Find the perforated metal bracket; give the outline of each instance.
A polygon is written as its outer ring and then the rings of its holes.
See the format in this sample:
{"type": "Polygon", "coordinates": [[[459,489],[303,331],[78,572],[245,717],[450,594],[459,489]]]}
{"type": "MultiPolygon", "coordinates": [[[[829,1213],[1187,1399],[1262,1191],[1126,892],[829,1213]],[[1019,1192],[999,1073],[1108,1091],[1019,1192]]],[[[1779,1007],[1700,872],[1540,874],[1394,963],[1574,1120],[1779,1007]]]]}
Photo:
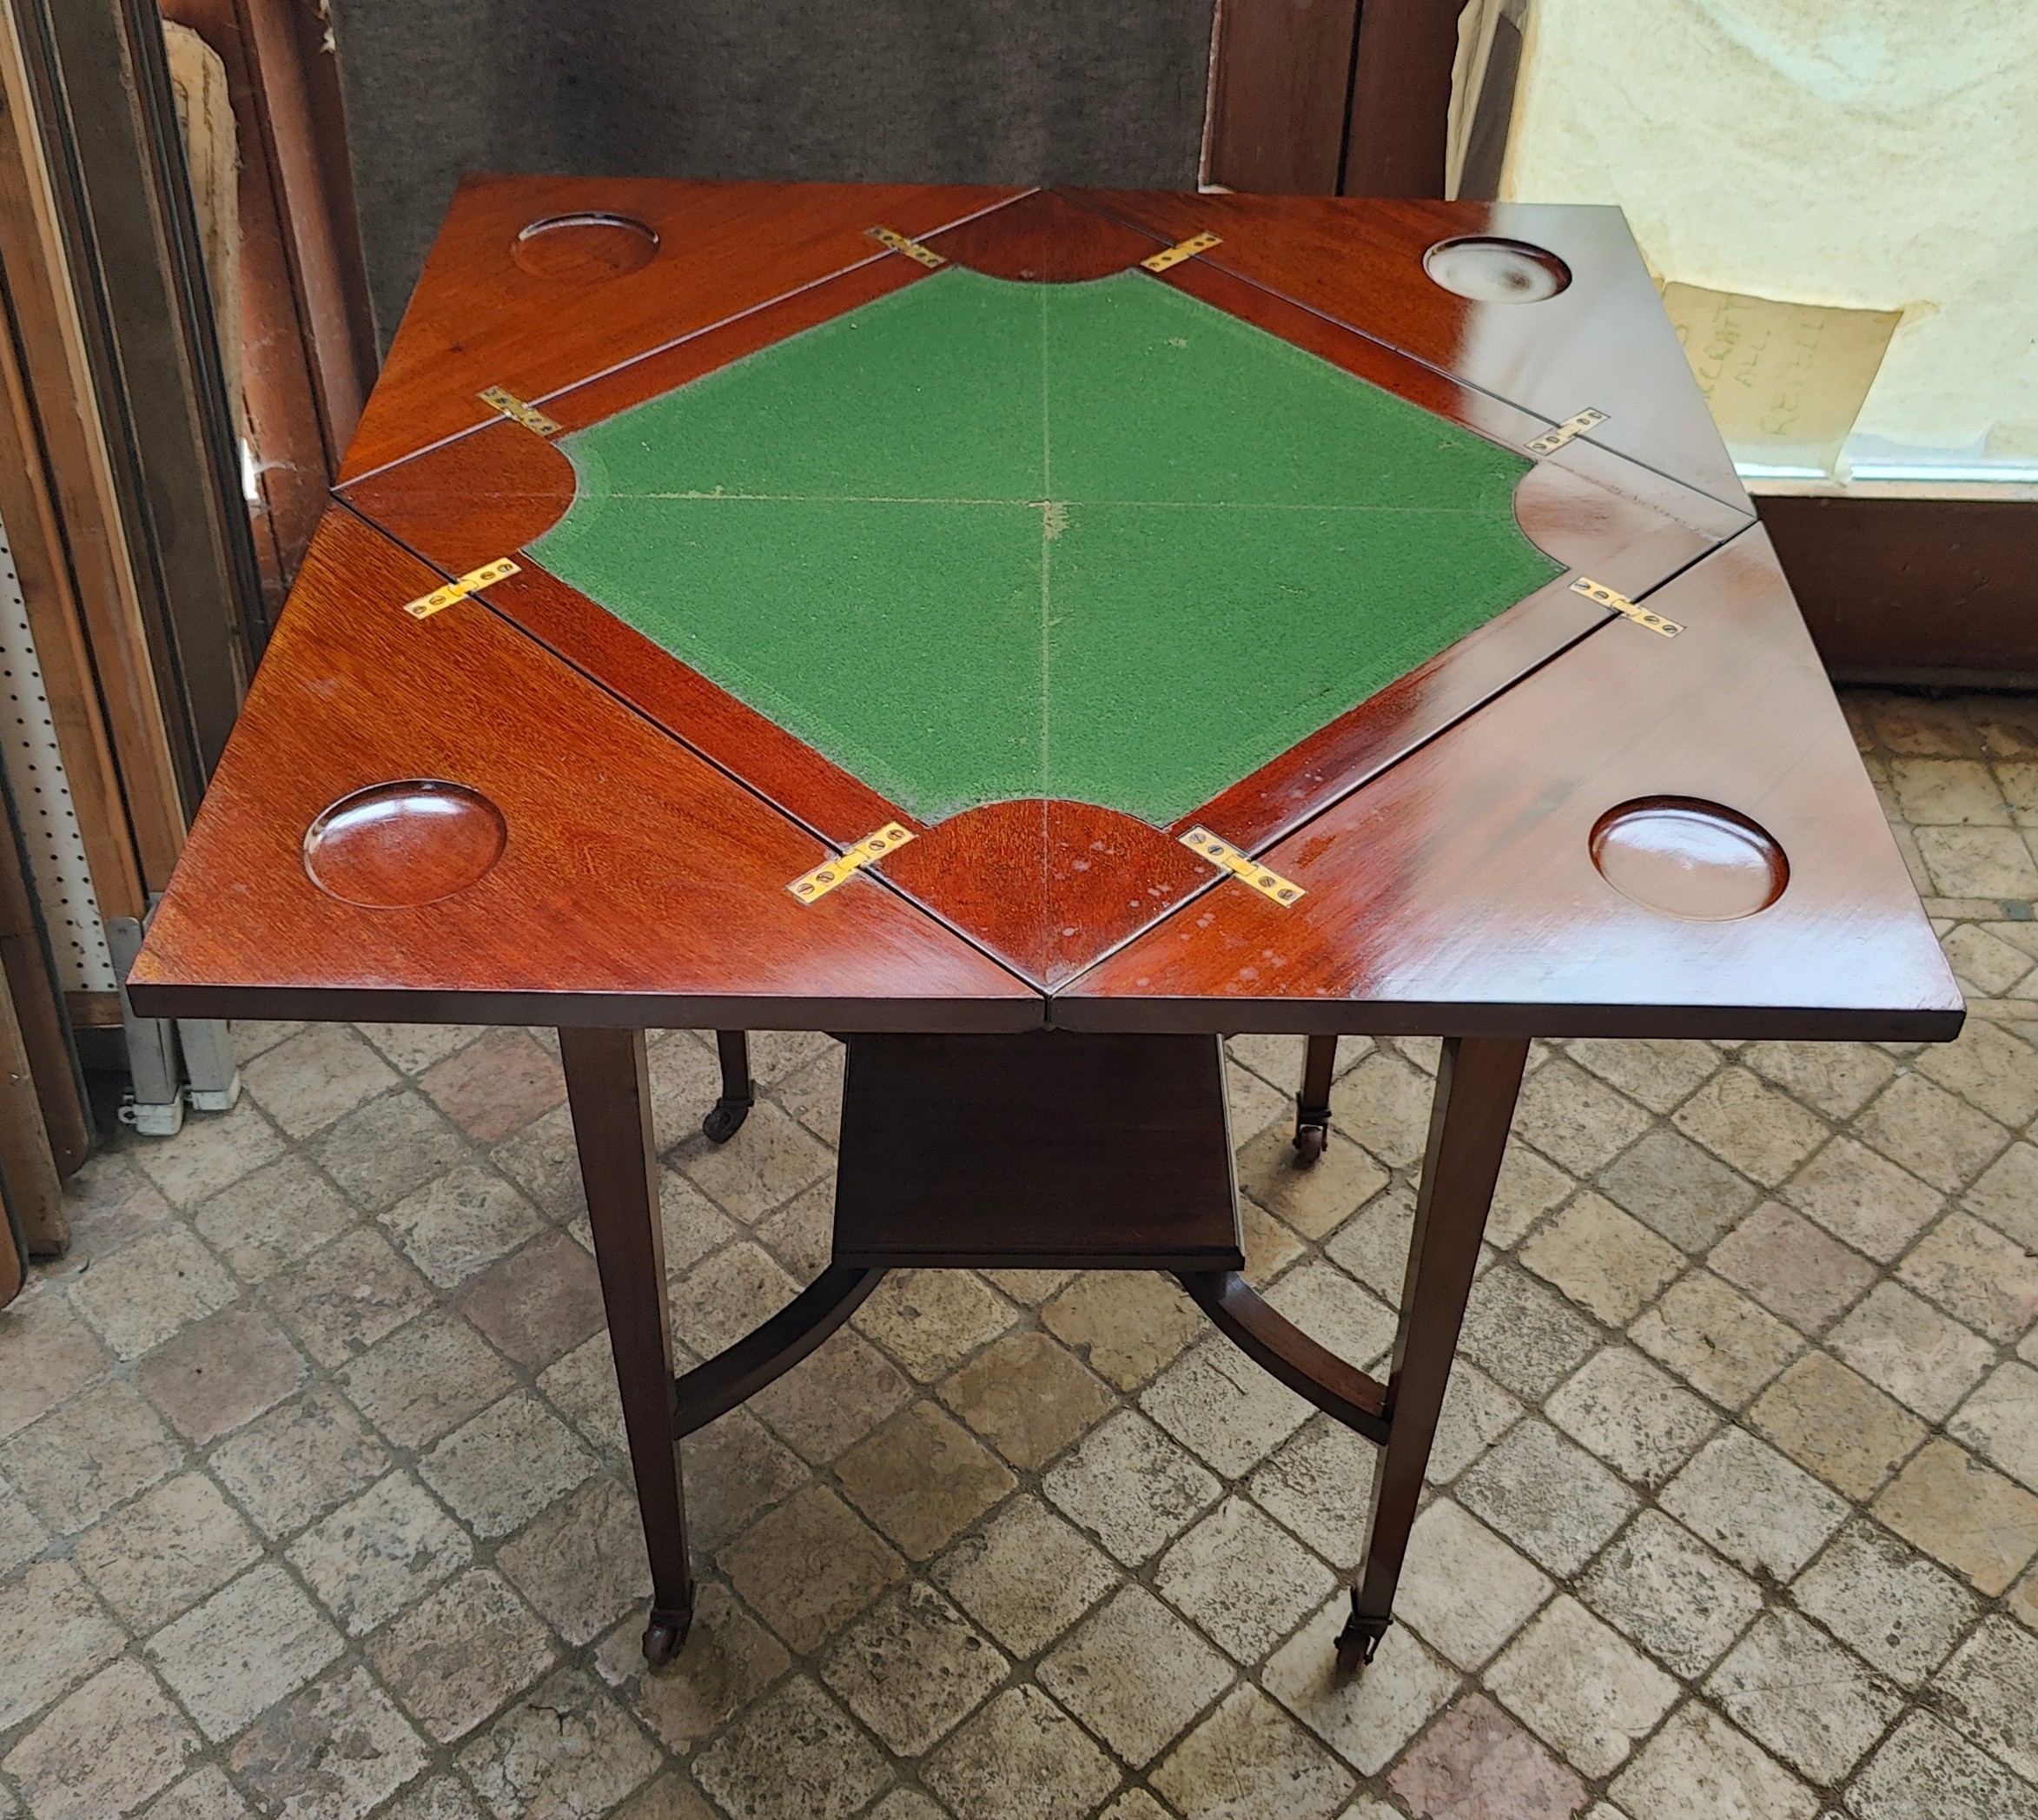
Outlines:
{"type": "Polygon", "coordinates": [[[947,263],[945,258],[923,244],[883,226],[874,226],[865,230],[869,236],[930,269],[938,268],[947,263]]]}
{"type": "Polygon", "coordinates": [[[1581,576],[1571,581],[1570,590],[1585,597],[1665,638],[1675,638],[1685,628],[1681,625],[1639,606],[1615,590],[1581,576]]]}
{"type": "Polygon", "coordinates": [[[837,858],[827,862],[791,883],[786,889],[798,900],[810,904],[843,884],[857,870],[916,837],[911,831],[895,821],[854,844],[837,858]]]}
{"type": "Polygon", "coordinates": [[[1236,877],[1259,892],[1285,909],[1307,893],[1301,888],[1253,860],[1249,856],[1199,825],[1179,837],[1181,843],[1236,877]]]}
{"type": "Polygon", "coordinates": [[[560,427],[555,420],[500,387],[489,387],[478,394],[480,400],[506,418],[544,439],[559,433],[560,427]]]}
{"type": "Polygon", "coordinates": [[[519,566],[506,557],[477,568],[436,589],[406,604],[403,610],[414,619],[423,620],[485,587],[519,572],[519,566]]]}
{"type": "Polygon", "coordinates": [[[1204,231],[1174,244],[1141,261],[1141,267],[1150,272],[1161,273],[1221,243],[1221,237],[1211,232],[1204,231]]]}
{"type": "Polygon", "coordinates": [[[1538,455],[1546,455],[1555,453],[1573,439],[1588,432],[1609,420],[1609,414],[1589,407],[1524,445],[1530,453],[1538,455]]]}

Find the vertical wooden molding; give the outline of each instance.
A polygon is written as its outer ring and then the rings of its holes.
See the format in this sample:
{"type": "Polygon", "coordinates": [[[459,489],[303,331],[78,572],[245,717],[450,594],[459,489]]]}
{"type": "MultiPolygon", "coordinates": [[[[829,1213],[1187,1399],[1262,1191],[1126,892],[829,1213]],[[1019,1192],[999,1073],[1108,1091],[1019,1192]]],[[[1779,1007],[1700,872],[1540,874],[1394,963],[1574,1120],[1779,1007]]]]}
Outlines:
{"type": "Polygon", "coordinates": [[[1335,194],[1348,105],[1359,0],[1222,0],[1214,25],[1203,179],[1225,189],[1263,193],[1335,194]]]}
{"type": "Polygon", "coordinates": [[[1463,0],[1365,0],[1361,7],[1340,194],[1352,195],[1439,198],[1444,196],[1452,80],[1458,47],[1458,23],[1463,0]]]}

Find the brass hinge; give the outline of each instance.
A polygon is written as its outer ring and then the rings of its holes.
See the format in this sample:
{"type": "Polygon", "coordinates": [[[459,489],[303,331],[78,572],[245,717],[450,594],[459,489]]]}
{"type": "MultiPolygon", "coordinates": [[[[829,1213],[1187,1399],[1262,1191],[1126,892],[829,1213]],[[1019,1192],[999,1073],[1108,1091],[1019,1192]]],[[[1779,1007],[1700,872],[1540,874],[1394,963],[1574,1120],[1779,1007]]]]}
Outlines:
{"type": "Polygon", "coordinates": [[[1307,893],[1304,890],[1251,859],[1247,854],[1198,825],[1179,837],[1181,843],[1235,876],[1259,892],[1287,908],[1307,893]]]}
{"type": "Polygon", "coordinates": [[[1679,623],[1670,620],[1637,604],[1615,590],[1581,576],[1570,582],[1571,590],[1666,638],[1674,638],[1685,628],[1679,623]]]}
{"type": "Polygon", "coordinates": [[[490,387],[478,394],[481,401],[513,421],[542,437],[548,438],[559,433],[560,426],[549,417],[500,387],[490,387]]]}
{"type": "Polygon", "coordinates": [[[847,880],[854,872],[916,837],[910,831],[895,822],[861,839],[847,849],[838,858],[831,859],[791,883],[787,888],[802,903],[812,903],[847,880]]]}
{"type": "Polygon", "coordinates": [[[890,249],[902,254],[930,269],[936,268],[947,263],[945,258],[923,244],[882,226],[874,226],[866,230],[867,234],[890,249]]]}
{"type": "Polygon", "coordinates": [[[406,604],[403,610],[415,619],[422,620],[480,590],[519,572],[519,565],[506,558],[479,567],[406,604]]]}
{"type": "Polygon", "coordinates": [[[1529,452],[1539,455],[1553,453],[1576,437],[1586,433],[1609,420],[1609,414],[1590,407],[1524,445],[1529,452]]]}
{"type": "Polygon", "coordinates": [[[1221,238],[1214,233],[1204,231],[1174,244],[1141,261],[1140,265],[1150,272],[1160,273],[1221,243],[1221,238]]]}

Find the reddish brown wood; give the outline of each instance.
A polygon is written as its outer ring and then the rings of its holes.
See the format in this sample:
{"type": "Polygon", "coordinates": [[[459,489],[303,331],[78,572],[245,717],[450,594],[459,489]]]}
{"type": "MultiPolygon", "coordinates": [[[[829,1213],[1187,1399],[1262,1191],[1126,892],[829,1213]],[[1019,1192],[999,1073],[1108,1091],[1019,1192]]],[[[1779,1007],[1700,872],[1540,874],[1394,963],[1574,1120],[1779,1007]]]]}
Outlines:
{"type": "Polygon", "coordinates": [[[1687,628],[1672,640],[1620,621],[1595,634],[1270,849],[1264,862],[1310,893],[1286,911],[1229,881],[1063,989],[1053,1013],[1061,1027],[1944,1040],[1958,1032],[1962,1005],[1764,535],[1752,529],[1652,595],[1651,605],[1687,628]],[[1700,923],[1647,910],[1617,892],[1591,866],[1591,831],[1610,807],[1658,794],[1712,801],[1754,819],[1783,846],[1790,884],[1770,909],[1740,920],[1700,923]]]}
{"type": "Polygon", "coordinates": [[[1098,191],[1074,194],[1173,242],[1207,228],[1223,242],[1200,257],[1403,351],[1448,374],[1556,423],[1590,406],[1611,414],[1591,439],[1743,510],[1749,503],[1618,209],[1475,201],[1457,202],[1098,191]],[[1422,267],[1423,252],[1446,238],[1484,235],[1518,239],[1558,253],[1573,274],[1571,287],[1555,297],[1532,304],[1474,304],[1434,285],[1422,267]]]}
{"type": "Polygon", "coordinates": [[[596,374],[871,260],[890,257],[865,232],[876,224],[918,238],[1023,192],[1013,189],[900,185],[785,185],[605,178],[482,175],[466,178],[455,197],[341,469],[352,480],[487,420],[475,394],[493,384],[534,403],[596,374]],[[587,212],[609,212],[647,225],[658,235],[659,253],[640,269],[619,275],[547,279],[526,271],[512,256],[516,235],[534,220],[587,212]]]}
{"type": "Polygon", "coordinates": [[[673,1426],[679,1437],[693,1433],[749,1399],[814,1352],[868,1297],[888,1272],[883,1268],[832,1264],[823,1270],[795,1299],[741,1339],[678,1379],[672,1387],[673,1426]]]}
{"type": "Polygon", "coordinates": [[[1022,281],[1072,282],[1102,278],[1128,269],[1162,248],[1167,242],[1052,191],[1036,191],[954,228],[925,237],[928,248],[954,262],[989,275],[1022,281]]]}
{"type": "Polygon", "coordinates": [[[143,1016],[363,1016],[450,1021],[652,1025],[1022,1029],[1041,1022],[1039,996],[873,878],[856,878],[810,906],[784,888],[829,855],[823,844],[470,599],[420,623],[400,609],[439,579],[343,510],[323,526],[129,983],[143,1016]],[[417,777],[468,785],[501,811],[509,837],[500,863],[467,890],[418,908],[368,910],[337,900],[310,883],[300,851],[306,831],[328,805],[364,786],[417,777]]]}
{"type": "Polygon", "coordinates": [[[1347,197],[1441,197],[1444,192],[1448,113],[1460,9],[1454,0],[1368,0],[1361,6],[1339,189],[1347,197]]]}
{"type": "Polygon", "coordinates": [[[1334,194],[1338,189],[1358,23],[1357,0],[1222,0],[1214,45],[1206,180],[1233,190],[1262,193],[1334,194]]]}
{"type": "Polygon", "coordinates": [[[1326,1349],[1273,1308],[1236,1271],[1227,1273],[1177,1273],[1182,1286],[1226,1336],[1272,1375],[1347,1426],[1379,1443],[1387,1440],[1390,1425],[1383,1413],[1388,1390],[1375,1380],[1326,1349]]]}

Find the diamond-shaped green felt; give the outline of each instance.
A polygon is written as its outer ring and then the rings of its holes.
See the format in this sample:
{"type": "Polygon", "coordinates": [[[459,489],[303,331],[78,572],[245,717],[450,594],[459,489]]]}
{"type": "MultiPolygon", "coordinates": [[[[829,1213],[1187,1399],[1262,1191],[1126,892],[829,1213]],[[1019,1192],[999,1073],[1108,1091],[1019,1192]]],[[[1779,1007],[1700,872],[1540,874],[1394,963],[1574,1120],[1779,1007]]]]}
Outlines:
{"type": "Polygon", "coordinates": [[[1141,272],[1066,285],[1009,282],[953,267],[561,440],[578,476],[573,506],[530,553],[549,570],[924,822],[1005,797],[1049,796],[1107,805],[1166,826],[1562,572],[1515,526],[1512,493],[1530,464],[1141,272]]]}

